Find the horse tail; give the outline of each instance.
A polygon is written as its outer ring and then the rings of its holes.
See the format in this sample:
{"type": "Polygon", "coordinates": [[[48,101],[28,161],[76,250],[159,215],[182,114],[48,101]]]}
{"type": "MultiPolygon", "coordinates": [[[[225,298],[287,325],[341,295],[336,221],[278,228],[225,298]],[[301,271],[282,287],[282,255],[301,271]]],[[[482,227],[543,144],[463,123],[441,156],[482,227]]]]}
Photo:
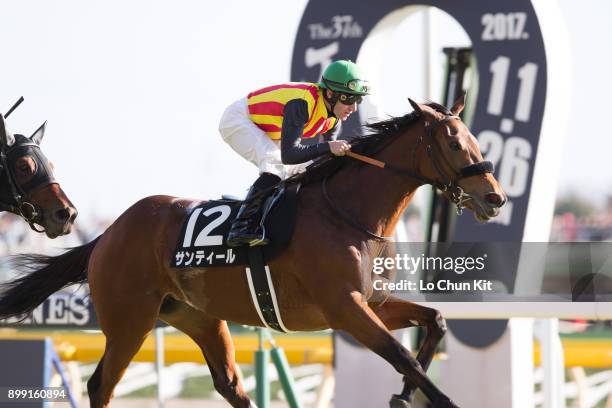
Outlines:
{"type": "Polygon", "coordinates": [[[29,316],[35,308],[45,301],[52,294],[69,285],[83,283],[87,280],[87,267],[90,256],[99,238],[99,237],[87,244],[72,248],[57,256],[51,256],[36,254],[24,254],[11,257],[11,263],[22,276],[16,279],[0,285],[0,319],[4,319],[19,316],[21,321],[29,316]]]}

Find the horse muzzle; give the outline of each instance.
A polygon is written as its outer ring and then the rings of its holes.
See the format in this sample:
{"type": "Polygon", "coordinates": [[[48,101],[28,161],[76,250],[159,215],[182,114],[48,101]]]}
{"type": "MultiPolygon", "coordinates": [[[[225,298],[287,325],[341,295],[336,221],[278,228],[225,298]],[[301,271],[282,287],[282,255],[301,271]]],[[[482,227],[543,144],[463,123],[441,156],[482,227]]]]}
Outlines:
{"type": "Polygon", "coordinates": [[[507,199],[505,195],[494,192],[490,192],[485,194],[481,197],[475,194],[470,196],[470,200],[466,202],[466,207],[473,211],[476,220],[481,223],[485,223],[496,217],[500,214],[502,206],[506,203],[507,199]]]}
{"type": "Polygon", "coordinates": [[[44,229],[45,234],[50,238],[55,238],[62,235],[66,235],[70,233],[75,220],[78,214],[77,210],[71,206],[65,206],[60,208],[56,208],[44,213],[44,215],[37,223],[41,225],[44,229]]]}

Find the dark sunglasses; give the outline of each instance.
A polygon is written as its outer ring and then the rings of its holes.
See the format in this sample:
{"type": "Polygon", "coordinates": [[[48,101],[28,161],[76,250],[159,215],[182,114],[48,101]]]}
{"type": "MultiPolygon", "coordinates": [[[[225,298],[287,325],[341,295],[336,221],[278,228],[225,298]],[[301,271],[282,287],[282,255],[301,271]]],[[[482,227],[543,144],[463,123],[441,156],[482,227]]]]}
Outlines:
{"type": "Polygon", "coordinates": [[[363,99],[364,98],[360,95],[348,94],[343,93],[339,93],[339,97],[338,99],[342,104],[347,105],[351,105],[355,103],[360,104],[362,103],[363,99]]]}

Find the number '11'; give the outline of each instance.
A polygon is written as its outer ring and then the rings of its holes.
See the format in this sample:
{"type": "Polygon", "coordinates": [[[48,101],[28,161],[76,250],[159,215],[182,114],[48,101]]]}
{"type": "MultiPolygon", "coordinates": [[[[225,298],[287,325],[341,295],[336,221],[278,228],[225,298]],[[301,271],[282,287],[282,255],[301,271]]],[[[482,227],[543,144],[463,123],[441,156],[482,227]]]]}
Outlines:
{"type": "MultiPolygon", "coordinates": [[[[488,113],[496,115],[500,115],[502,111],[504,98],[507,85],[507,81],[510,64],[510,58],[504,56],[500,56],[492,62],[490,66],[490,71],[493,75],[492,81],[490,89],[489,102],[487,108],[488,113]]],[[[515,115],[515,119],[525,122],[529,120],[534,93],[538,66],[534,63],[528,62],[521,67],[518,71],[518,77],[521,81],[515,115]]]]}

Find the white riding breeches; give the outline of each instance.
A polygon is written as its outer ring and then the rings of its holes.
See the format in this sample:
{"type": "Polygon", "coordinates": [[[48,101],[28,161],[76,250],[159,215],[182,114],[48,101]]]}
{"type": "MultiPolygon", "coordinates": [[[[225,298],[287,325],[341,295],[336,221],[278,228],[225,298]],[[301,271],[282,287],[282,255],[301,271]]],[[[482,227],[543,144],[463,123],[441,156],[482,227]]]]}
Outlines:
{"type": "Polygon", "coordinates": [[[284,179],[303,171],[310,162],[294,165],[286,165],[282,163],[280,151],[280,140],[274,141],[250,119],[248,111],[247,98],[242,98],[228,106],[222,115],[219,126],[219,131],[223,140],[235,151],[244,158],[258,167],[260,174],[266,172],[274,174],[284,179]]]}

